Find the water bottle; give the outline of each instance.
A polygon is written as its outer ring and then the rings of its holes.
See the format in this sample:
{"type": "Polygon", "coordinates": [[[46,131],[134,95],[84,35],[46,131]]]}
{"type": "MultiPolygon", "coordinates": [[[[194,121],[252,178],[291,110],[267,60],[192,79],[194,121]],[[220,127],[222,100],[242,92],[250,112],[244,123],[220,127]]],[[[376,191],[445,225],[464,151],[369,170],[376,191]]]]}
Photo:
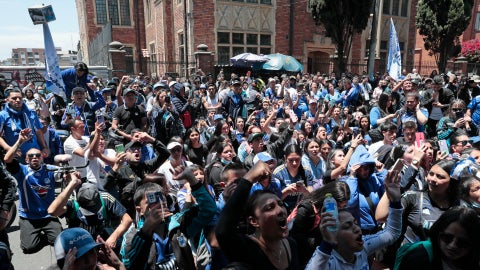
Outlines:
{"type": "Polygon", "coordinates": [[[335,199],[333,197],[331,193],[327,193],[325,196],[324,203],[323,203],[326,212],[332,213],[336,220],[336,225],[334,226],[329,226],[328,225],[327,230],[330,231],[334,232],[338,230],[338,212],[337,203],[335,199]]]}

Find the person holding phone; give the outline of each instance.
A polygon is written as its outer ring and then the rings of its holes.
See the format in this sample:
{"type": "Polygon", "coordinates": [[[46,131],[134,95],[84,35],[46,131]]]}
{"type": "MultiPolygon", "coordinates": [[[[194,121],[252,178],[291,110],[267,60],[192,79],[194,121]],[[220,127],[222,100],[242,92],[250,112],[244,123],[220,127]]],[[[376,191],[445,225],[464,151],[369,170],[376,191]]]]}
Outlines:
{"type": "Polygon", "coordinates": [[[446,113],[446,115],[439,120],[436,131],[438,135],[437,136],[439,140],[450,140],[452,136],[455,132],[460,130],[466,133],[469,137],[476,136],[478,131],[477,126],[473,124],[470,116],[466,112],[466,105],[464,101],[459,99],[455,99],[449,109],[446,113]]]}

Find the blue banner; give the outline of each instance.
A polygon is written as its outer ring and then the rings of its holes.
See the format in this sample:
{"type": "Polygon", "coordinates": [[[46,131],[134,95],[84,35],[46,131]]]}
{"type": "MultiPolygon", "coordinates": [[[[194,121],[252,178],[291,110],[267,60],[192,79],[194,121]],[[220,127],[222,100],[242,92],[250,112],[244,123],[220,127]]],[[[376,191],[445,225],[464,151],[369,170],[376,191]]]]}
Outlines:
{"type": "Polygon", "coordinates": [[[44,41],[45,49],[45,60],[46,72],[45,76],[46,82],[46,89],[51,92],[62,97],[66,101],[65,86],[61,75],[58,58],[52,37],[51,33],[49,29],[48,23],[44,23],[43,26],[44,41]]]}
{"type": "Polygon", "coordinates": [[[398,81],[401,76],[401,70],[402,72],[401,63],[401,55],[400,48],[398,40],[398,38],[392,18],[391,17],[390,24],[389,45],[388,56],[388,60],[387,69],[389,76],[398,81]]]}

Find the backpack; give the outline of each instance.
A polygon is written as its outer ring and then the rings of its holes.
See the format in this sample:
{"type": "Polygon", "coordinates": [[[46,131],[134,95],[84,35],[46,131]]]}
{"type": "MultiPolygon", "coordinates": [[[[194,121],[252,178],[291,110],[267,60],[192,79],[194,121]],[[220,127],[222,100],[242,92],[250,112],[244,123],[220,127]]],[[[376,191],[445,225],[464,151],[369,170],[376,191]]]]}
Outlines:
{"type": "Polygon", "coordinates": [[[166,141],[166,138],[170,138],[171,130],[174,124],[174,120],[172,114],[167,111],[163,113],[158,115],[154,118],[155,130],[155,138],[163,142],[166,141]]]}
{"type": "Polygon", "coordinates": [[[192,120],[190,112],[187,109],[182,115],[181,113],[181,118],[183,122],[185,128],[189,129],[192,125],[192,120]]]}
{"type": "Polygon", "coordinates": [[[398,270],[402,262],[404,257],[415,249],[421,245],[423,245],[424,248],[427,252],[429,261],[432,262],[433,260],[433,249],[432,244],[430,240],[425,240],[427,241],[421,241],[413,243],[407,243],[403,245],[398,249],[394,267],[393,270],[398,270]]]}

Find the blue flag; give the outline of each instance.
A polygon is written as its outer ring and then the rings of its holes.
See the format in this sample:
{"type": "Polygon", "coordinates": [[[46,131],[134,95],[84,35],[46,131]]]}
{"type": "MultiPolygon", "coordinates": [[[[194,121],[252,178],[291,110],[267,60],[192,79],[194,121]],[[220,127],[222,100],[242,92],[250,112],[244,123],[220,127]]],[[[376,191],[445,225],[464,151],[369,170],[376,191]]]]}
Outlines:
{"type": "Polygon", "coordinates": [[[398,80],[401,76],[401,55],[400,48],[398,40],[398,38],[392,18],[391,17],[390,24],[389,45],[388,56],[388,60],[387,69],[388,73],[393,79],[398,80]]]}
{"type": "Polygon", "coordinates": [[[61,75],[58,58],[52,37],[49,28],[48,23],[43,23],[43,28],[45,51],[45,60],[46,72],[45,76],[46,82],[46,89],[51,92],[61,97],[66,101],[65,86],[61,75]]]}

